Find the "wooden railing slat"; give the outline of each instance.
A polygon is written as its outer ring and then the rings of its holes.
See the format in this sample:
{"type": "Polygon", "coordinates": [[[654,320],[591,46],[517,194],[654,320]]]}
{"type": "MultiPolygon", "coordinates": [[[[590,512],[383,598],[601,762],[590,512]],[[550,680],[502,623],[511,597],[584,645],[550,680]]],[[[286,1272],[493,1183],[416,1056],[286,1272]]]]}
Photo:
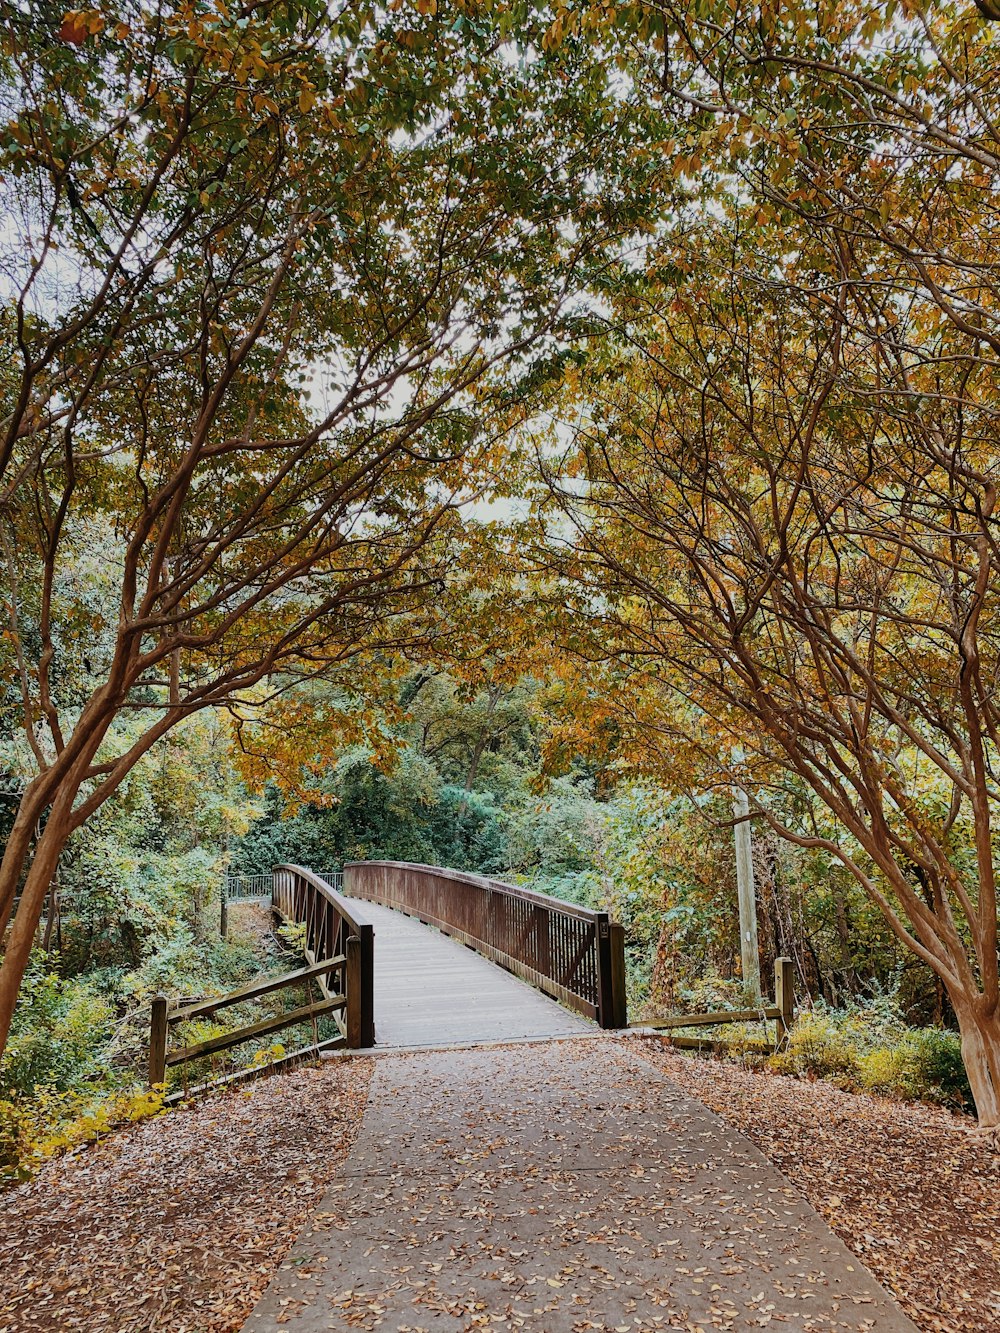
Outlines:
{"type": "Polygon", "coordinates": [[[337,1009],[343,1009],[347,1000],[341,994],[328,999],[300,1007],[205,1041],[170,1052],[166,1058],[166,1066],[174,1066],[225,1049],[261,1035],[286,1028],[337,1009]]]}
{"type": "Polygon", "coordinates": [[[279,989],[323,976],[345,964],[346,956],[340,955],[279,976],[251,984],[216,998],[212,998],[168,1012],[167,1022],[172,1025],[212,1013],[230,1005],[258,998],[279,989]]]}

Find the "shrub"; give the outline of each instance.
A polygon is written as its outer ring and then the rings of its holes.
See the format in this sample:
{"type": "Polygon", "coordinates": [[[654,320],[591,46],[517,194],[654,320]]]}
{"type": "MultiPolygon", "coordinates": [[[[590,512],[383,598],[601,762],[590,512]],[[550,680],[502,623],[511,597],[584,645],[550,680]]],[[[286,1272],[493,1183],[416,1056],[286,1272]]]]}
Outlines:
{"type": "Polygon", "coordinates": [[[52,962],[42,954],[34,959],[23,986],[9,1040],[0,1067],[0,1098],[40,1090],[65,1091],[106,1078],[108,1071],[101,1057],[109,1037],[113,1015],[112,1005],[83,980],[63,980],[52,969],[52,962]]]}
{"type": "Polygon", "coordinates": [[[731,1008],[741,1008],[745,1002],[742,983],[739,979],[724,978],[712,970],[707,970],[703,976],[677,988],[677,999],[681,1011],[698,1013],[731,1008]]]}
{"type": "Polygon", "coordinates": [[[922,1100],[964,1109],[972,1106],[971,1092],[961,1054],[961,1043],[957,1034],[937,1029],[912,1029],[907,1031],[899,1044],[894,1049],[873,1051],[864,1057],[861,1068],[862,1082],[866,1090],[906,1100],[922,1100]]]}
{"type": "Polygon", "coordinates": [[[769,1065],[777,1071],[823,1078],[849,1090],[869,1092],[901,1100],[924,1101],[963,1109],[973,1105],[957,1034],[940,1029],[908,1027],[887,997],[881,996],[870,1006],[854,1005],[838,1011],[821,1006],[800,1015],[783,1050],[770,1059],[769,1065]]]}
{"type": "Polygon", "coordinates": [[[3,1097],[0,1101],[0,1183],[21,1179],[26,1173],[23,1164],[26,1153],[28,1138],[25,1110],[17,1101],[3,1097]]]}
{"type": "Polygon", "coordinates": [[[75,1091],[63,1092],[41,1091],[34,1096],[0,1100],[0,1184],[27,1179],[34,1167],[49,1157],[93,1141],[121,1127],[158,1114],[163,1110],[163,1092],[134,1088],[118,1092],[111,1096],[88,1094],[75,1091]]]}
{"type": "Polygon", "coordinates": [[[920,1099],[910,1054],[904,1047],[878,1049],[865,1053],[859,1061],[858,1074],[860,1087],[869,1092],[902,1100],[920,1099]]]}
{"type": "Polygon", "coordinates": [[[806,1074],[836,1082],[844,1086],[851,1086],[858,1079],[859,1055],[856,1041],[852,1042],[843,1023],[839,1023],[829,1012],[818,1010],[802,1014],[791,1031],[786,1047],[771,1062],[784,1072],[806,1074]]]}
{"type": "Polygon", "coordinates": [[[918,1030],[912,1034],[923,1077],[927,1085],[939,1090],[943,1101],[956,1102],[971,1109],[974,1104],[970,1085],[962,1056],[960,1037],[955,1033],[938,1029],[929,1028],[918,1030]]]}

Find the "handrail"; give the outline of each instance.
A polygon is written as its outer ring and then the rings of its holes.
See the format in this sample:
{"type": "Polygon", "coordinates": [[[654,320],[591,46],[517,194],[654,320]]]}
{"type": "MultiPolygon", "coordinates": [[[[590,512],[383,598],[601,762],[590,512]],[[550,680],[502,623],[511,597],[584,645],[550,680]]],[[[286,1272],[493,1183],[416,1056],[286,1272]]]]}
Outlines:
{"type": "Polygon", "coordinates": [[[189,1021],[198,1017],[214,1017],[221,1008],[258,999],[274,991],[322,977],[344,966],[347,961],[345,954],[332,958],[276,977],[266,978],[223,995],[196,1002],[168,1012],[168,1024],[173,1025],[189,1021]]]}
{"type": "MultiPolygon", "coordinates": [[[[268,1034],[312,1021],[314,1044],[284,1057],[280,1064],[345,1045],[345,1024],[337,1017],[338,1036],[319,1041],[316,1030],[316,1019],[329,1014],[336,1017],[349,1006],[347,994],[332,993],[323,978],[336,973],[345,992],[351,992],[352,972],[357,970],[357,958],[348,953],[277,977],[268,978],[225,994],[192,1004],[171,1006],[166,996],[157,994],[151,1000],[149,1058],[149,1085],[155,1087],[164,1084],[168,1068],[188,1063],[229,1049],[268,1034]],[[197,1018],[215,1014],[219,1009],[254,1001],[282,989],[309,986],[313,980],[322,988],[323,998],[316,1003],[309,994],[306,1003],[194,1043],[183,1041],[180,1046],[170,1048],[171,1030],[197,1018]]],[[[252,1066],[199,1086],[201,1091],[261,1072],[252,1066]]],[[[169,1104],[187,1094],[175,1092],[166,1098],[169,1104]]]]}
{"type": "Polygon", "coordinates": [[[609,920],[610,915],[495,879],[446,868],[393,861],[349,862],[344,868],[344,890],[349,896],[374,901],[412,915],[457,939],[561,1001],[596,1020],[604,1028],[627,1026],[624,981],[624,940],[622,928],[609,920]]]}
{"type": "Polygon", "coordinates": [[[313,870],[294,864],[281,864],[273,870],[272,908],[288,921],[305,927],[304,955],[310,965],[341,954],[348,956],[346,1024],[347,1044],[351,1048],[369,1047],[375,1044],[373,978],[374,925],[357,903],[349,901],[313,870]]]}
{"type": "Polygon", "coordinates": [[[607,914],[546,894],[491,877],[460,870],[426,864],[380,860],[346,863],[344,870],[345,876],[359,867],[384,867],[407,871],[423,872],[446,878],[451,884],[464,884],[478,888],[486,887],[546,908],[558,910],[560,914],[590,921],[607,914]]]}
{"type": "Polygon", "coordinates": [[[277,901],[279,887],[284,890],[289,875],[298,877],[334,906],[339,915],[350,925],[353,933],[358,934],[367,929],[373,929],[373,922],[358,906],[356,902],[349,901],[328,882],[315,871],[294,863],[277,865],[272,872],[272,894],[277,901]]]}

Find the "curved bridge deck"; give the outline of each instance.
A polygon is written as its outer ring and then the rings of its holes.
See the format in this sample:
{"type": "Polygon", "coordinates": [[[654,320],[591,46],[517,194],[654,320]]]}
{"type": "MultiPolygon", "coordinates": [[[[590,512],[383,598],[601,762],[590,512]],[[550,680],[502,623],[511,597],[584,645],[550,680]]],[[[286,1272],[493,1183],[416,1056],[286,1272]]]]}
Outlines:
{"type": "Polygon", "coordinates": [[[375,1037],[378,1048],[461,1044],[522,1038],[539,1038],[597,1032],[596,1025],[569,1010],[460,943],[398,911],[368,902],[358,903],[375,927],[374,984],[375,1037]]]}

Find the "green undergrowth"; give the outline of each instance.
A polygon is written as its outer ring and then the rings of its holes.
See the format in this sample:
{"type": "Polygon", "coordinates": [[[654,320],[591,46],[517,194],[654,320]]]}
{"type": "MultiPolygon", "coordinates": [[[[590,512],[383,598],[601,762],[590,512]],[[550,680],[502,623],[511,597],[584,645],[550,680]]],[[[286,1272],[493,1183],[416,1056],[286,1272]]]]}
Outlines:
{"type": "MultiPolygon", "coordinates": [[[[32,959],[16,1012],[9,1042],[0,1064],[0,1185],[27,1178],[41,1161],[162,1110],[164,1092],[188,1082],[195,1084],[241,1065],[271,1059],[272,1036],[172,1072],[168,1088],[152,1093],[145,1088],[151,997],[161,991],[175,1001],[223,994],[264,974],[289,970],[289,955],[277,954],[257,934],[234,929],[232,939],[220,940],[179,925],[131,971],[95,971],[83,976],[67,975],[67,962],[57,954],[38,951],[32,959]]],[[[220,1012],[218,1019],[187,1025],[174,1036],[191,1044],[266,1015],[285,1004],[284,996],[262,1006],[240,1005],[220,1012]]],[[[303,1000],[296,995],[287,997],[287,1008],[303,1000]]]]}
{"type": "Polygon", "coordinates": [[[59,1091],[41,1090],[31,1097],[0,1097],[0,1186],[25,1180],[48,1158],[95,1141],[122,1127],[159,1114],[163,1109],[163,1091],[134,1087],[111,1092],[59,1091]]]}
{"type": "Polygon", "coordinates": [[[779,1072],[822,1078],[848,1090],[872,1093],[901,1100],[927,1102],[970,1111],[973,1105],[958,1034],[941,1028],[911,1028],[892,1011],[877,1005],[866,1008],[860,1005],[839,1011],[820,1006],[799,1016],[785,1047],[768,1061],[779,1072]]]}
{"type": "Polygon", "coordinates": [[[767,1068],[782,1074],[825,1080],[848,1091],[869,1093],[909,1102],[926,1102],[959,1111],[972,1111],[973,1103],[957,1033],[941,1028],[909,1026],[889,996],[877,996],[870,1001],[836,1009],[819,1003],[799,1015],[783,1047],[771,1056],[759,1053],[764,1024],[736,1024],[715,1031],[718,1038],[724,1033],[725,1055],[750,1067],[767,1068]]]}

